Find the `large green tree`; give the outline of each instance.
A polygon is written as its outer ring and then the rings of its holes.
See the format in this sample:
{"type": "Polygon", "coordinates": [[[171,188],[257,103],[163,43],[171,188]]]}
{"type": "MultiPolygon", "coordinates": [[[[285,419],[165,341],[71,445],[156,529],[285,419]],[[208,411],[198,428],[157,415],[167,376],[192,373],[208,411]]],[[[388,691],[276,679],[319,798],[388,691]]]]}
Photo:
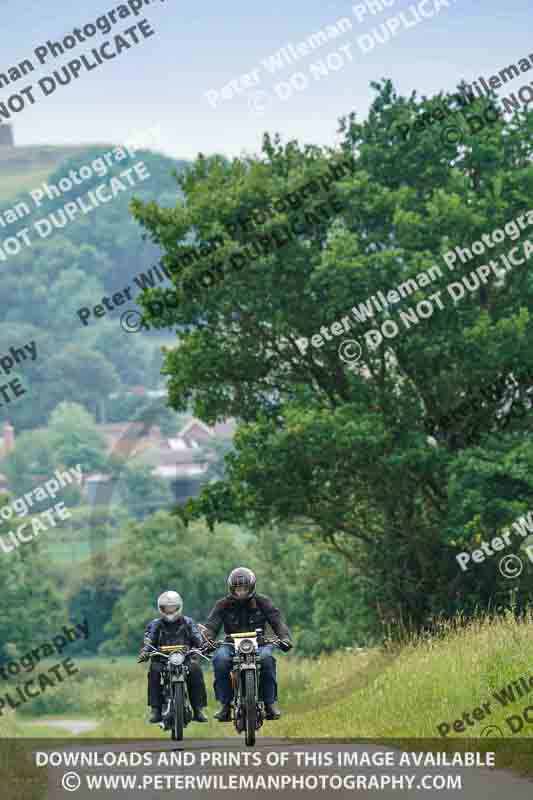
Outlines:
{"type": "MultiPolygon", "coordinates": [[[[181,184],[187,201],[170,210],[136,202],[133,213],[165,253],[163,262],[173,277],[174,290],[166,293],[163,313],[152,302],[165,294],[153,289],[143,299],[148,320],[158,328],[180,323],[186,331],[165,360],[172,405],[179,411],[192,404],[195,414],[210,424],[232,415],[242,422],[224,480],[206,487],[200,501],[188,505],[191,514],[205,514],[210,522],[276,521],[282,525],[305,523],[314,534],[344,554],[362,581],[369,605],[386,620],[421,626],[440,613],[507,600],[509,589],[516,589],[520,603],[530,599],[527,580],[513,586],[498,576],[496,560],[461,574],[454,554],[494,534],[529,505],[533,496],[531,414],[506,426],[501,415],[510,402],[522,402],[533,375],[531,307],[533,280],[526,266],[514,269],[499,280],[491,279],[456,306],[448,299],[443,310],[373,349],[362,334],[377,321],[361,325],[347,337],[361,341],[364,364],[347,371],[337,353],[341,338],[332,337],[319,349],[297,347],[297,337],[309,338],[378,291],[386,292],[438,263],[445,273],[440,285],[416,292],[401,304],[403,311],[514,245],[508,237],[488,255],[447,274],[441,255],[457,246],[465,247],[528,210],[533,196],[532,117],[521,113],[471,134],[456,98],[440,95],[432,98],[400,97],[388,81],[373,86],[378,92],[365,122],[353,115],[341,121],[339,152],[265,137],[262,157],[232,160],[200,157],[181,184]],[[462,131],[459,143],[448,145],[447,119],[405,135],[405,126],[447,101],[462,131]],[[467,412],[467,423],[453,411],[477,389],[513,375],[519,387],[511,393],[501,381],[493,399],[483,399],[467,412]],[[336,179],[328,166],[343,157],[351,172],[336,179]],[[266,241],[276,233],[278,244],[251,252],[246,243],[266,241]],[[237,250],[248,255],[243,269],[229,259],[237,250]],[[332,212],[308,214],[329,199],[332,212]],[[204,279],[207,267],[217,270],[218,280],[204,279]],[[217,251],[208,244],[219,236],[217,251]]],[[[476,100],[464,113],[484,113],[488,101],[476,100]]]]}

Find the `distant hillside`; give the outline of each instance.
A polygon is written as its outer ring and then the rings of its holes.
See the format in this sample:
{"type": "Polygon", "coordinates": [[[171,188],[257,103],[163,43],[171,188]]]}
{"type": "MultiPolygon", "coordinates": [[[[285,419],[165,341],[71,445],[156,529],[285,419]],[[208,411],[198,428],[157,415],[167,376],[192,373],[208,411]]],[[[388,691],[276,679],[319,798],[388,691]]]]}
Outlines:
{"type": "Polygon", "coordinates": [[[108,311],[105,319],[92,319],[89,325],[83,325],[77,312],[82,308],[93,308],[106,295],[110,296],[125,287],[132,287],[131,303],[135,305],[138,288],[133,278],[141,272],[147,274],[160,255],[159,247],[143,236],[142,227],[131,217],[130,206],[133,197],[173,209],[182,196],[174,174],[183,172],[188,163],[142,148],[134,156],[105,165],[101,155],[113,149],[114,144],[95,144],[76,147],[6,148],[0,150],[0,210],[4,211],[21,199],[27,202],[30,213],[0,228],[0,242],[25,228],[29,229],[29,241],[0,265],[2,292],[0,299],[0,352],[6,352],[14,342],[38,341],[39,357],[24,367],[25,385],[30,386],[34,402],[18,403],[0,409],[0,423],[9,418],[17,431],[31,429],[44,424],[57,403],[66,396],[96,413],[98,397],[138,384],[155,389],[160,380],[161,354],[149,331],[133,337],[125,333],[119,321],[125,309],[118,304],[108,311]],[[63,206],[109,182],[138,161],[143,161],[148,177],[129,186],[124,180],[113,201],[102,204],[85,203],[85,208],[67,225],[61,215],[63,206]],[[73,170],[92,164],[97,158],[101,160],[100,169],[60,196],[44,200],[37,206],[29,200],[27,192],[38,187],[44,181],[56,185],[73,170]],[[54,220],[45,236],[34,227],[37,219],[54,220]]]}
{"type": "MultiPolygon", "coordinates": [[[[77,158],[89,150],[89,158],[95,158],[94,147],[98,150],[98,154],[108,151],[120,143],[96,143],[65,146],[42,145],[44,146],[0,147],[0,205],[4,205],[7,201],[11,201],[20,193],[37,187],[69,159],[77,158]]],[[[187,162],[177,161],[175,165],[181,167],[187,162]]],[[[86,159],[80,159],[80,164],[85,163],[86,159]]],[[[168,161],[173,161],[165,156],[168,161]]]]}
{"type": "Polygon", "coordinates": [[[41,183],[67,159],[75,156],[80,152],[85,150],[87,146],[81,145],[77,146],[33,146],[9,148],[0,148],[0,203],[4,203],[23,191],[32,189],[41,183]]]}

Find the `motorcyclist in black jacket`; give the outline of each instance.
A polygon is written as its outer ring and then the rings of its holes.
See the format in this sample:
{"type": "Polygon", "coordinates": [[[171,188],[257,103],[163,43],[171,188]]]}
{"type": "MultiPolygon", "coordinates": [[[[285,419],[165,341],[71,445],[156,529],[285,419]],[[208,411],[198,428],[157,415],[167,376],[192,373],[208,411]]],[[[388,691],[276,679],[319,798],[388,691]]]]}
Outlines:
{"type": "MultiPolygon", "coordinates": [[[[158,649],[165,645],[176,645],[181,644],[196,648],[202,648],[205,643],[194,621],[189,617],[183,615],[183,602],[181,597],[176,591],[166,591],[158,597],[158,609],[161,617],[153,620],[146,627],[144,638],[144,645],[139,654],[138,662],[149,660],[150,645],[158,649]]],[[[189,658],[189,674],[187,678],[187,687],[193,711],[193,720],[199,722],[209,721],[201,709],[207,705],[206,689],[202,670],[198,662],[189,658]]],[[[161,722],[163,701],[161,681],[161,675],[164,659],[159,656],[153,656],[148,674],[148,705],[152,707],[151,723],[161,722]]]]}
{"type": "MultiPolygon", "coordinates": [[[[231,572],[227,580],[228,594],[217,602],[208,616],[205,626],[201,626],[207,639],[214,640],[222,624],[226,634],[253,631],[257,628],[263,628],[268,623],[281,641],[281,647],[285,652],[292,648],[290,632],[279,611],[268,596],[255,593],[256,577],[252,571],[244,567],[238,567],[231,572]]],[[[227,644],[218,648],[213,660],[215,676],[214,688],[216,697],[223,706],[215,716],[221,722],[230,721],[232,693],[230,677],[234,649],[230,638],[226,635],[227,644]]],[[[276,663],[272,653],[273,645],[264,645],[259,648],[259,656],[261,660],[261,680],[259,689],[265,703],[266,718],[271,720],[280,718],[280,713],[275,704],[277,697],[276,663]]]]}

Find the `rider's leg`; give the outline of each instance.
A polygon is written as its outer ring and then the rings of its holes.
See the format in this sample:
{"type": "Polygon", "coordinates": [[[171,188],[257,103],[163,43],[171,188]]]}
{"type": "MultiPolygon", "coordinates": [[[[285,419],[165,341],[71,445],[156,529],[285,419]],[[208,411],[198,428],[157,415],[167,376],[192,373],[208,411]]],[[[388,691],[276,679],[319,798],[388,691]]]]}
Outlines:
{"type": "Polygon", "coordinates": [[[152,714],[149,721],[155,723],[161,721],[161,715],[163,702],[162,689],[160,682],[160,677],[162,665],[157,662],[152,661],[148,675],[148,704],[152,709],[152,714]]]}
{"type": "Polygon", "coordinates": [[[224,704],[229,704],[232,699],[232,692],[230,678],[230,674],[232,666],[232,649],[231,645],[223,645],[217,651],[213,659],[213,666],[215,678],[214,683],[215,698],[224,704]]]}
{"type": "Polygon", "coordinates": [[[265,645],[259,648],[259,656],[261,660],[261,681],[260,694],[266,704],[273,704],[277,699],[276,663],[274,656],[272,654],[273,649],[272,645],[265,645]]]}
{"type": "Polygon", "coordinates": [[[276,662],[272,654],[273,649],[272,645],[265,645],[260,647],[258,652],[261,662],[261,674],[259,695],[263,700],[265,704],[267,719],[279,719],[280,713],[274,704],[277,699],[276,662]]]}
{"type": "Polygon", "coordinates": [[[233,695],[230,678],[230,674],[232,667],[233,648],[230,644],[219,647],[213,659],[215,697],[222,705],[221,710],[215,715],[218,720],[227,722],[230,718],[230,705],[233,695]]]}
{"type": "Polygon", "coordinates": [[[207,705],[207,696],[203,673],[200,666],[197,662],[189,661],[189,673],[187,677],[187,685],[189,696],[194,713],[193,720],[200,722],[208,722],[207,718],[203,713],[201,709],[207,705]]]}

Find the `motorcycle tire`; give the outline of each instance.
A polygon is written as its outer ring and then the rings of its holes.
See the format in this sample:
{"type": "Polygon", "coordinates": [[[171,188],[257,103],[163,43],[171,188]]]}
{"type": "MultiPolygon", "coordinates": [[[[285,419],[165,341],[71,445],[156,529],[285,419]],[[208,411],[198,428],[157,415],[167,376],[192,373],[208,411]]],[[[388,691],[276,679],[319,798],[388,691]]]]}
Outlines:
{"type": "Polygon", "coordinates": [[[256,737],[256,713],[257,715],[255,671],[247,670],[245,674],[244,708],[245,714],[245,740],[246,746],[254,746],[256,737]]]}
{"type": "Polygon", "coordinates": [[[174,716],[172,730],[172,739],[179,741],[183,740],[184,722],[184,717],[185,701],[183,684],[177,682],[174,686],[174,716]]]}

